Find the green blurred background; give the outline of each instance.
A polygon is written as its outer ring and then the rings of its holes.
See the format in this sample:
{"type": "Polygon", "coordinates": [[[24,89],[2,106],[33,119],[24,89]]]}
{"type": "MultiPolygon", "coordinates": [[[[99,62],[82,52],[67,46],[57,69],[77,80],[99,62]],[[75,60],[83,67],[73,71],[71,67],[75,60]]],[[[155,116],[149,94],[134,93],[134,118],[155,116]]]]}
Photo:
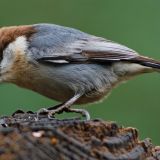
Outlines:
{"type": "MultiPolygon", "coordinates": [[[[31,24],[43,22],[52,23],[73,27],[89,33],[110,39],[126,45],[144,55],[153,57],[160,60],[160,0],[89,0],[13,0],[15,1],[7,0],[0,0],[0,26],[11,25],[31,24]]],[[[107,100],[100,104],[89,105],[87,108],[91,114],[92,118],[101,118],[108,120],[116,121],[120,124],[127,126],[132,126],[138,128],[140,132],[141,138],[151,137],[154,144],[160,144],[160,79],[160,75],[156,73],[140,76],[119,87],[114,90],[107,100]]],[[[29,90],[22,89],[10,84],[4,84],[0,86],[0,114],[3,115],[10,114],[18,108],[37,111],[40,107],[49,106],[57,103],[29,90]]]]}

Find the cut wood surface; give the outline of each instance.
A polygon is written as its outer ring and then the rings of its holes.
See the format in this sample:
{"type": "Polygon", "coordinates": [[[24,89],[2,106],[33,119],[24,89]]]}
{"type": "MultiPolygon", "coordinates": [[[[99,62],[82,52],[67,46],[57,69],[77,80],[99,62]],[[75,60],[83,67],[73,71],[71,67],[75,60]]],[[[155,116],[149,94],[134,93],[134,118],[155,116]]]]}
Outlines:
{"type": "Polygon", "coordinates": [[[68,119],[60,120],[55,118],[51,119],[48,119],[47,115],[40,115],[37,120],[37,115],[31,112],[25,113],[20,111],[11,116],[0,117],[0,122],[1,125],[0,130],[0,160],[160,160],[160,147],[156,147],[151,143],[150,139],[146,139],[142,141],[139,140],[137,130],[134,128],[129,127],[129,128],[120,127],[114,122],[99,120],[92,120],[88,121],[75,119],[68,119]]]}

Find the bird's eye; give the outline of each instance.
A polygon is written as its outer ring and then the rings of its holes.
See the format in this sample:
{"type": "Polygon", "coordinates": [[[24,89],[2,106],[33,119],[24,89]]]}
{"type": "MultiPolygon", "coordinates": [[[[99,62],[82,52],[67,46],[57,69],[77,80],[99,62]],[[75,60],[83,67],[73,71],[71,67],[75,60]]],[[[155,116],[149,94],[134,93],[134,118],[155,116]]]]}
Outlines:
{"type": "Polygon", "coordinates": [[[0,51],[0,62],[1,62],[3,58],[3,55],[0,51]]]}

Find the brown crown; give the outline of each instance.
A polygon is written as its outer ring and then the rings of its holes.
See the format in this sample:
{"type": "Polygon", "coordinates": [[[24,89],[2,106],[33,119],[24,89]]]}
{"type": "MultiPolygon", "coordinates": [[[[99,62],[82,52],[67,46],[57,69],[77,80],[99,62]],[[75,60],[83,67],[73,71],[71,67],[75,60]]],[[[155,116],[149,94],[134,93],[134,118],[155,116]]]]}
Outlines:
{"type": "Polygon", "coordinates": [[[0,56],[2,59],[2,54],[4,49],[6,48],[8,44],[14,41],[17,37],[22,36],[26,36],[28,38],[34,33],[36,32],[33,26],[25,25],[27,26],[20,26],[6,27],[0,28],[0,56]]]}

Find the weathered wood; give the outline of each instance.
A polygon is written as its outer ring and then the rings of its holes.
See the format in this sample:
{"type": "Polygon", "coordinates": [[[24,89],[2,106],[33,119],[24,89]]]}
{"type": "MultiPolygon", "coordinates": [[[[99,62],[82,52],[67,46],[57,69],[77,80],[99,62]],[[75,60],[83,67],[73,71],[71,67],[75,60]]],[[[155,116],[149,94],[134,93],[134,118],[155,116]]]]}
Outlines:
{"type": "Polygon", "coordinates": [[[66,119],[62,120],[54,119],[50,119],[45,115],[40,115],[38,120],[36,114],[19,112],[12,116],[2,117],[0,119],[0,160],[98,160],[160,160],[160,147],[156,147],[152,145],[149,139],[145,139],[143,142],[138,139],[138,134],[137,130],[133,128],[129,128],[119,127],[116,123],[112,122],[106,122],[101,120],[97,120],[85,121],[73,119],[66,119]]]}

